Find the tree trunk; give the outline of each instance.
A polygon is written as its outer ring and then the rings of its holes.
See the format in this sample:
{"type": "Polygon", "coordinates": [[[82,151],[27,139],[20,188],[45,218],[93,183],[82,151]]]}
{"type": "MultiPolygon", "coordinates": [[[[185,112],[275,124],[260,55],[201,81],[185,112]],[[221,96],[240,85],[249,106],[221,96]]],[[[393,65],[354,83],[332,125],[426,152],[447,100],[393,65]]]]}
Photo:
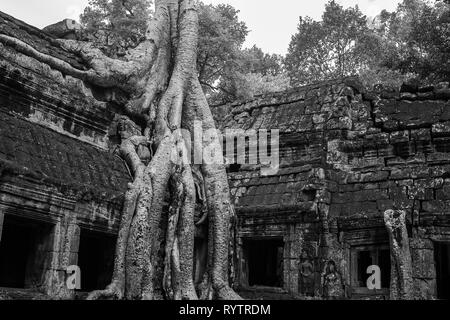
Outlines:
{"type": "MultiPolygon", "coordinates": [[[[186,129],[193,133],[195,123],[201,123],[203,131],[215,129],[214,121],[198,80],[196,68],[198,33],[198,25],[196,8],[191,0],[162,0],[156,2],[156,15],[157,23],[150,26],[149,34],[160,41],[146,47],[146,54],[155,56],[146,60],[156,62],[149,69],[149,75],[141,74],[145,79],[133,92],[135,99],[128,104],[131,113],[144,114],[148,123],[145,131],[149,142],[156,152],[149,165],[145,169],[136,153],[137,145],[125,137],[122,143],[123,153],[126,159],[135,159],[138,164],[130,164],[131,168],[138,167],[134,172],[135,180],[128,191],[117,249],[113,283],[105,290],[91,293],[89,299],[110,296],[125,297],[129,299],[155,299],[155,283],[162,281],[166,299],[197,299],[197,293],[193,285],[194,215],[197,194],[191,165],[187,160],[190,141],[185,141],[185,137],[179,133],[178,129],[186,129]],[[164,273],[163,279],[155,279],[155,269],[158,262],[158,249],[160,244],[157,238],[165,196],[170,189],[169,218],[165,244],[164,273]]],[[[236,299],[240,297],[229,287],[228,271],[229,222],[233,218],[225,166],[221,163],[207,163],[204,158],[200,169],[209,217],[211,252],[207,255],[212,257],[206,278],[210,279],[215,297],[221,299],[236,299]]],[[[201,152],[208,148],[223,153],[219,138],[203,143],[201,152]]]]}
{"type": "Polygon", "coordinates": [[[405,219],[406,213],[404,210],[387,210],[384,214],[384,219],[390,240],[391,262],[391,285],[390,289],[391,295],[391,299],[396,300],[409,300],[413,299],[413,290],[412,267],[411,257],[409,243],[409,239],[407,231],[405,219]]]}
{"type": "Polygon", "coordinates": [[[90,70],[80,70],[59,59],[42,53],[20,40],[0,34],[0,41],[64,73],[105,88],[112,87],[120,88],[130,96],[125,112],[128,116],[121,119],[118,128],[121,137],[120,154],[126,162],[134,178],[126,193],[117,242],[112,283],[104,290],[92,292],[87,299],[155,299],[159,298],[180,299],[197,299],[198,295],[193,284],[194,212],[197,201],[203,201],[207,214],[206,220],[209,228],[207,270],[199,294],[202,298],[233,299],[241,298],[229,287],[229,262],[230,223],[234,217],[225,167],[222,161],[216,163],[210,161],[205,150],[213,150],[222,157],[222,146],[218,136],[203,141],[203,145],[197,147],[202,155],[202,164],[196,167],[187,161],[190,142],[180,132],[179,128],[193,132],[196,123],[201,123],[203,132],[216,128],[213,117],[199,82],[196,67],[198,35],[198,20],[197,9],[193,0],[156,0],[154,20],[150,21],[145,41],[131,51],[121,60],[108,58],[90,44],[71,40],[58,40],[63,48],[82,57],[90,66],[90,70]],[[168,211],[167,228],[161,237],[161,219],[168,211]],[[143,120],[145,127],[139,127],[129,118],[143,120]],[[162,242],[165,246],[163,259],[159,250],[162,242]],[[198,199],[197,189],[203,190],[203,199],[198,199]],[[156,287],[164,289],[161,297],[156,287]],[[144,159],[143,155],[150,155],[152,159],[144,159]],[[169,193],[168,210],[165,205],[169,193]],[[162,268],[164,273],[156,272],[162,268]]]}

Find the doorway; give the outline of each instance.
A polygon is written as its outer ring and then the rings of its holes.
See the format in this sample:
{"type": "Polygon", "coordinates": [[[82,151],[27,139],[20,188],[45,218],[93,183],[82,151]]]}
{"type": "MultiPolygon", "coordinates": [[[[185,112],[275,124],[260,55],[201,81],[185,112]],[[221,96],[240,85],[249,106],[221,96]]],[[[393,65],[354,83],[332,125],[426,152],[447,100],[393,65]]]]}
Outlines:
{"type": "Polygon", "coordinates": [[[435,254],[436,273],[437,293],[437,299],[450,299],[450,243],[440,242],[436,242],[434,250],[435,254]]]}
{"type": "Polygon", "coordinates": [[[244,248],[248,265],[248,281],[250,286],[283,287],[283,254],[284,242],[280,239],[264,239],[260,240],[244,240],[244,248]]]}
{"type": "Polygon", "coordinates": [[[81,229],[80,234],[80,243],[78,257],[78,266],[80,267],[81,275],[81,291],[90,291],[103,289],[111,283],[114,265],[114,260],[116,241],[116,237],[108,234],[81,229]]]}
{"type": "Polygon", "coordinates": [[[52,250],[53,241],[52,232],[53,225],[51,224],[15,216],[11,215],[5,215],[4,219],[2,235],[0,242],[0,287],[19,288],[26,288],[37,287],[41,285],[43,280],[42,277],[49,261],[49,254],[52,250]]]}
{"type": "Polygon", "coordinates": [[[390,257],[390,250],[388,245],[370,245],[366,246],[352,247],[352,286],[355,288],[366,288],[366,282],[370,275],[366,272],[368,267],[372,265],[376,265],[380,268],[381,274],[381,288],[386,288],[387,290],[390,286],[391,262],[390,257]]]}

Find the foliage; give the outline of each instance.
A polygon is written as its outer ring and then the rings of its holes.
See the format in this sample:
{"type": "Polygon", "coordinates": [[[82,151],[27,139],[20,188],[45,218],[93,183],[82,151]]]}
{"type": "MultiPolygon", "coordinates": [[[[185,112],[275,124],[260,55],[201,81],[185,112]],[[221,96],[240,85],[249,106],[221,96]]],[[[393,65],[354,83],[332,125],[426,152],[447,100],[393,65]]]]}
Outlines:
{"type": "Polygon", "coordinates": [[[244,76],[246,87],[242,87],[238,95],[242,99],[248,98],[249,99],[255,96],[273,92],[277,92],[286,90],[290,88],[290,80],[286,73],[280,73],[275,75],[269,74],[264,75],[260,73],[249,73],[244,76]]]}
{"type": "Polygon", "coordinates": [[[84,29],[84,34],[86,39],[98,45],[108,56],[115,57],[124,55],[127,49],[137,46],[144,38],[147,27],[147,22],[151,14],[151,10],[152,0],[89,0],[89,4],[80,17],[80,21],[84,29]]]}
{"type": "Polygon", "coordinates": [[[278,55],[271,55],[263,52],[260,48],[253,46],[252,48],[241,50],[237,53],[236,57],[232,64],[222,73],[215,80],[217,85],[212,91],[210,96],[212,104],[217,104],[235,101],[236,100],[249,99],[256,95],[283,90],[289,87],[289,80],[285,72],[283,64],[283,58],[278,55]]]}
{"type": "Polygon", "coordinates": [[[202,85],[207,96],[214,96],[215,100],[222,100],[224,96],[229,96],[233,95],[235,83],[239,79],[235,71],[239,69],[240,65],[241,52],[242,46],[248,33],[247,26],[238,19],[238,11],[231,6],[222,4],[215,6],[201,3],[199,15],[199,43],[198,64],[199,78],[202,85]]]}
{"type": "Polygon", "coordinates": [[[406,80],[413,78],[424,83],[444,81],[448,81],[450,73],[450,8],[449,1],[404,0],[393,13],[384,10],[370,22],[357,7],[345,9],[332,0],[327,3],[321,21],[315,21],[308,17],[300,17],[297,33],[292,38],[286,60],[286,67],[293,85],[297,85],[355,74],[359,74],[365,84],[370,86],[379,83],[387,83],[395,86],[406,80]]]}
{"type": "MultiPolygon", "coordinates": [[[[284,75],[283,58],[278,55],[267,54],[255,46],[249,49],[242,49],[248,33],[248,29],[245,23],[239,20],[238,13],[240,12],[230,5],[223,4],[215,5],[207,5],[199,2],[199,43],[197,68],[199,72],[199,78],[208,99],[212,104],[219,104],[249,97],[267,91],[278,91],[286,88],[287,79],[284,75]]],[[[81,16],[81,20],[87,40],[94,42],[109,56],[115,57],[123,55],[127,49],[134,47],[144,39],[147,21],[151,13],[151,0],[90,0],[89,5],[81,16]]]]}
{"type": "Polygon", "coordinates": [[[367,63],[366,54],[366,46],[371,44],[366,36],[369,30],[365,17],[357,6],[345,9],[333,0],[327,3],[321,21],[315,21],[309,17],[300,17],[298,31],[292,38],[286,59],[286,67],[293,84],[298,85],[333,78],[343,77],[357,73],[367,63]]]}
{"type": "Polygon", "coordinates": [[[200,4],[199,22],[200,26],[200,37],[198,67],[200,80],[209,99],[212,104],[219,104],[249,98],[266,90],[277,91],[284,88],[286,81],[283,82],[279,76],[283,71],[281,56],[264,53],[261,49],[255,46],[249,49],[242,48],[249,30],[245,23],[239,20],[237,10],[229,5],[220,4],[216,6],[200,4]]]}
{"type": "Polygon", "coordinates": [[[414,73],[417,78],[425,82],[434,82],[448,80],[450,75],[450,7],[448,3],[437,1],[433,3],[420,0],[404,0],[398,7],[396,11],[391,13],[384,11],[376,18],[374,30],[383,40],[384,53],[380,57],[380,66],[397,71],[403,74],[414,73]]]}

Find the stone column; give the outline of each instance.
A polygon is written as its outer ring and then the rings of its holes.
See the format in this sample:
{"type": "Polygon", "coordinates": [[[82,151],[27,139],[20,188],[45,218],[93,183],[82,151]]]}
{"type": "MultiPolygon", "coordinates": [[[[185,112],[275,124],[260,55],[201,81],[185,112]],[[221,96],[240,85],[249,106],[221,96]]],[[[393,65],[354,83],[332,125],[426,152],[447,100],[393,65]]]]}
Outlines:
{"type": "Polygon", "coordinates": [[[416,294],[415,298],[423,300],[428,300],[436,298],[437,293],[436,290],[436,269],[434,257],[434,246],[432,240],[428,239],[415,238],[410,240],[410,244],[412,261],[412,274],[414,285],[415,294],[416,294]]]}
{"type": "Polygon", "coordinates": [[[295,225],[289,225],[288,228],[288,235],[285,239],[284,256],[284,278],[284,288],[294,295],[298,295],[299,264],[302,245],[303,239],[303,234],[299,227],[295,225]]]}
{"type": "Polygon", "coordinates": [[[69,266],[78,264],[78,254],[80,234],[80,228],[72,219],[70,220],[64,218],[54,226],[54,238],[51,255],[52,259],[52,262],[46,271],[45,282],[45,290],[48,295],[58,299],[72,299],[74,296],[74,291],[67,288],[66,282],[67,276],[66,271],[69,266]]]}
{"type": "Polygon", "coordinates": [[[385,225],[389,235],[391,256],[391,278],[390,295],[392,300],[411,300],[414,296],[414,291],[412,272],[412,263],[409,240],[406,225],[406,211],[402,210],[387,210],[384,214],[385,225]]]}
{"type": "Polygon", "coordinates": [[[242,237],[239,236],[237,242],[238,242],[237,247],[236,253],[238,258],[238,268],[237,272],[238,278],[238,286],[245,287],[245,288],[249,286],[248,269],[248,258],[246,254],[242,237]]]}

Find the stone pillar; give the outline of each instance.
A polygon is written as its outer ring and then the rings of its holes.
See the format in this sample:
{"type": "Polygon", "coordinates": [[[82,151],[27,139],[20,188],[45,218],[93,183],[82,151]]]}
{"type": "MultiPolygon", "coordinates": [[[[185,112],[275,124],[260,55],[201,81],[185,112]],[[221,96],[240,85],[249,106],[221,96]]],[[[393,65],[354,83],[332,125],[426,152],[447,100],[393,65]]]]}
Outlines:
{"type": "Polygon", "coordinates": [[[74,296],[74,291],[67,288],[66,283],[67,276],[66,271],[69,266],[78,264],[78,254],[80,234],[80,227],[72,221],[67,221],[67,219],[63,219],[54,226],[54,238],[52,250],[50,254],[52,258],[52,262],[46,271],[45,282],[45,293],[57,299],[72,299],[74,296]]]}
{"type": "Polygon", "coordinates": [[[432,240],[416,238],[414,239],[410,239],[410,246],[412,262],[412,274],[415,294],[417,295],[413,298],[424,300],[430,300],[436,298],[437,294],[436,289],[436,271],[434,255],[434,246],[432,240]]]}
{"type": "Polygon", "coordinates": [[[238,280],[238,286],[245,287],[245,288],[249,286],[248,269],[248,263],[245,249],[242,237],[238,237],[237,243],[238,241],[236,253],[238,258],[237,270],[238,280]]]}
{"type": "Polygon", "coordinates": [[[391,275],[390,296],[392,300],[411,300],[414,296],[413,288],[412,265],[409,239],[406,224],[406,210],[386,210],[384,213],[384,217],[385,225],[389,235],[391,256],[391,275]]]}
{"type": "Polygon", "coordinates": [[[283,287],[284,289],[289,291],[290,289],[290,284],[291,280],[290,273],[290,248],[291,244],[289,240],[289,236],[285,236],[284,239],[284,243],[283,264],[283,287]]]}
{"type": "Polygon", "coordinates": [[[297,295],[299,290],[298,284],[299,276],[299,266],[303,237],[302,231],[295,225],[289,225],[288,228],[288,235],[285,239],[284,256],[284,288],[294,295],[297,295]]]}

